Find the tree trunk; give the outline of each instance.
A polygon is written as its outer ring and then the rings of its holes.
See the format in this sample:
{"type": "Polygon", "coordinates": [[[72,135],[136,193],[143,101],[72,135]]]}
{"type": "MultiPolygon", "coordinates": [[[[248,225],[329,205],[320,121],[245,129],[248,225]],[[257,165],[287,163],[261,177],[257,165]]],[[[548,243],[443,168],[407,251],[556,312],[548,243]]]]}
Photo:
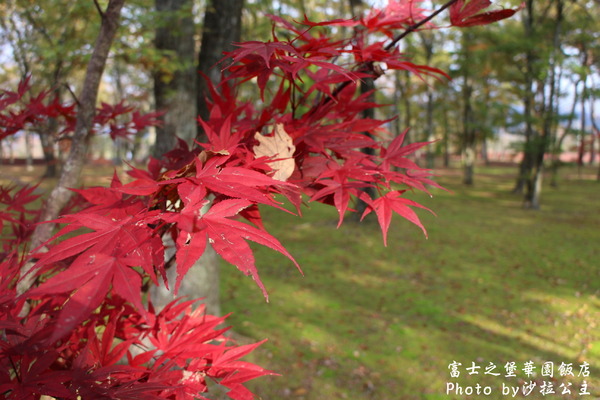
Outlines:
{"type": "Polygon", "coordinates": [[[579,93],[577,89],[581,80],[578,80],[574,86],[574,98],[571,109],[568,119],[567,124],[563,131],[554,144],[554,147],[552,153],[551,176],[551,187],[558,187],[558,171],[560,164],[560,154],[562,150],[562,144],[564,140],[571,130],[573,122],[575,118],[575,112],[578,102],[579,97],[579,93]]]}
{"type": "Polygon", "coordinates": [[[581,126],[580,131],[580,142],[578,150],[577,164],[580,171],[584,163],[584,158],[586,143],[585,144],[586,118],[586,108],[585,104],[587,99],[586,100],[587,90],[586,81],[584,78],[583,83],[582,96],[580,100],[581,101],[580,108],[581,106],[580,122],[581,126]]]}
{"type": "Polygon", "coordinates": [[[560,37],[563,14],[563,7],[562,0],[557,0],[555,4],[557,13],[556,15],[554,28],[551,59],[549,65],[550,72],[549,77],[549,92],[547,100],[543,105],[543,122],[541,135],[536,135],[536,139],[533,144],[534,148],[533,157],[533,169],[528,186],[524,204],[526,208],[539,209],[541,205],[540,199],[541,197],[543,177],[545,168],[544,164],[544,160],[552,132],[553,122],[555,118],[556,78],[557,59],[560,52],[560,37]]]}
{"type": "MultiPolygon", "coordinates": [[[[600,128],[596,121],[596,116],[595,107],[596,97],[594,92],[592,90],[590,101],[590,116],[592,128],[592,140],[590,154],[590,159],[589,164],[593,165],[597,157],[596,148],[596,139],[600,140],[600,128]]],[[[595,87],[595,84],[592,78],[592,87],[595,87]]]]}
{"type": "MultiPolygon", "coordinates": [[[[68,159],[62,169],[59,181],[47,200],[40,221],[46,221],[56,219],[62,209],[67,203],[73,193],[70,189],[78,186],[81,172],[85,164],[93,123],[99,86],[109,52],[119,24],[120,13],[125,0],[110,0],[106,9],[102,14],[102,24],[90,60],[88,64],[81,93],[79,98],[75,129],[71,148],[68,159]]],[[[32,236],[31,245],[33,250],[49,239],[56,224],[45,223],[37,225],[32,236]]],[[[18,291],[22,293],[30,287],[33,282],[29,275],[19,282],[18,291]]],[[[33,265],[27,264],[21,274],[24,276],[33,265]]]]}
{"type": "Polygon", "coordinates": [[[592,134],[590,138],[590,156],[588,161],[588,165],[593,165],[595,161],[596,155],[595,146],[596,148],[596,135],[594,134],[592,134]]]}
{"type": "Polygon", "coordinates": [[[155,7],[160,16],[157,25],[155,40],[155,45],[157,49],[174,58],[178,67],[175,71],[167,71],[159,69],[154,73],[154,88],[155,106],[157,110],[166,112],[160,118],[163,125],[156,127],[156,139],[153,151],[154,158],[160,158],[175,146],[177,136],[192,145],[197,135],[196,111],[196,89],[197,73],[195,69],[195,44],[194,40],[195,26],[193,19],[193,0],[156,0],[155,7]]]}
{"type": "Polygon", "coordinates": [[[25,144],[26,150],[25,148],[26,156],[26,167],[27,171],[32,171],[33,169],[33,165],[32,144],[32,133],[28,130],[26,130],[24,140],[25,138],[25,144]]]}
{"type": "Polygon", "coordinates": [[[450,126],[449,128],[448,109],[444,105],[443,112],[443,123],[444,125],[443,130],[444,134],[443,139],[443,149],[444,147],[443,154],[443,164],[445,168],[448,168],[450,163],[449,144],[449,132],[450,126]]]}
{"type": "MultiPolygon", "coordinates": [[[[534,53],[532,48],[527,48],[525,56],[525,80],[524,95],[523,99],[524,105],[525,133],[525,143],[523,151],[523,157],[519,169],[519,173],[513,193],[520,194],[524,194],[531,173],[533,161],[532,157],[533,137],[534,133],[533,126],[533,103],[534,99],[533,90],[534,72],[533,68],[534,58],[534,53]]],[[[532,37],[534,27],[533,8],[533,0],[527,0],[526,9],[523,13],[524,17],[524,29],[526,37],[532,37]]]]}
{"type": "MultiPolygon", "coordinates": [[[[201,48],[198,60],[197,71],[208,77],[215,86],[220,82],[221,76],[220,69],[214,66],[222,59],[222,52],[232,49],[231,42],[240,42],[241,30],[241,19],[243,4],[243,0],[211,0],[207,6],[204,23],[201,48]]],[[[220,270],[219,259],[211,246],[207,245],[205,252],[187,275],[181,286],[179,294],[203,298],[207,313],[215,315],[221,315],[220,297],[220,270]]],[[[198,114],[204,119],[208,118],[210,112],[204,99],[207,94],[207,84],[203,77],[199,77],[196,82],[198,91],[196,105],[198,114]]],[[[205,139],[205,135],[199,129],[197,137],[201,140],[205,139]]]]}
{"type": "MultiPolygon", "coordinates": [[[[411,98],[412,96],[410,84],[410,72],[406,70],[404,71],[396,71],[396,79],[398,83],[398,89],[399,89],[403,104],[403,120],[402,124],[398,123],[398,130],[396,134],[397,136],[401,134],[405,129],[411,127],[412,117],[411,98]],[[402,82],[402,75],[404,75],[404,85],[402,82]]],[[[405,143],[408,144],[413,143],[411,131],[409,130],[405,139],[405,143]]]]}
{"type": "Polygon", "coordinates": [[[463,183],[471,186],[474,182],[474,168],[476,156],[476,140],[474,128],[473,113],[471,101],[472,97],[472,88],[470,80],[470,51],[468,47],[471,41],[469,33],[463,32],[462,45],[464,54],[462,98],[463,96],[463,126],[462,149],[462,159],[464,171],[463,174],[463,183]]]}
{"type": "Polygon", "coordinates": [[[50,126],[46,132],[40,132],[38,133],[42,147],[45,162],[46,166],[46,170],[43,176],[45,178],[53,178],[57,177],[58,173],[58,169],[57,167],[58,161],[55,155],[54,147],[52,138],[50,134],[52,127],[57,125],[55,118],[49,118],[48,126],[50,126]]]}
{"type": "Polygon", "coordinates": [[[481,158],[485,165],[488,166],[490,165],[488,150],[488,138],[493,131],[492,124],[490,120],[490,107],[489,107],[491,96],[491,85],[488,77],[483,78],[483,89],[484,95],[482,103],[480,109],[481,118],[483,121],[483,128],[480,130],[481,134],[481,147],[480,152],[481,158]]]}
{"type": "MultiPolygon", "coordinates": [[[[426,106],[425,133],[423,137],[426,141],[433,142],[435,139],[434,124],[433,114],[434,110],[434,100],[432,82],[432,78],[427,76],[426,95],[427,99],[426,106]]],[[[425,65],[431,65],[431,61],[433,56],[434,32],[430,31],[431,32],[421,32],[421,38],[423,42],[423,46],[425,51],[425,65]]],[[[430,169],[434,169],[434,159],[435,155],[433,145],[428,145],[426,148],[426,168],[430,169]]]]}

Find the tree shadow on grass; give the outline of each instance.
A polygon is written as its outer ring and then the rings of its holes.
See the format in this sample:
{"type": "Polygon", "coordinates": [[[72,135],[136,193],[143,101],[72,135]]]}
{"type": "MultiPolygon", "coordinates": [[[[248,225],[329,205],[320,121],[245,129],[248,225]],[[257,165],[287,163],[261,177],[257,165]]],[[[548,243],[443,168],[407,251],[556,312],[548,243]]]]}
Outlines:
{"type": "MultiPolygon", "coordinates": [[[[438,219],[424,216],[431,237],[427,242],[416,234],[418,230],[403,221],[391,228],[386,249],[381,244],[381,234],[374,222],[364,226],[349,224],[336,231],[328,221],[333,217],[317,206],[299,226],[294,221],[274,227],[273,231],[295,256],[305,271],[303,279],[271,252],[258,249],[257,264],[271,296],[271,303],[266,305],[251,282],[233,278],[234,288],[225,304],[236,310],[235,325],[241,323],[243,333],[258,339],[271,337],[264,350],[261,364],[283,373],[285,377],[257,383],[255,390],[265,398],[328,399],[463,399],[469,396],[445,396],[445,385],[450,379],[448,364],[455,360],[468,367],[473,361],[482,367],[492,362],[502,369],[507,361],[515,361],[521,369],[524,362],[531,360],[539,367],[546,361],[573,363],[577,373],[579,362],[591,363],[590,392],[597,397],[600,383],[594,373],[600,369],[600,336],[596,325],[600,320],[597,254],[589,244],[598,242],[598,231],[593,226],[597,215],[591,210],[574,225],[573,213],[579,214],[578,199],[562,204],[566,199],[548,199],[550,211],[531,213],[520,209],[517,201],[507,208],[508,195],[488,196],[458,194],[437,199],[438,219]]],[[[496,389],[495,398],[503,383],[512,384],[511,378],[483,376],[478,381],[464,375],[463,384],[490,384],[496,389]]],[[[572,195],[584,198],[586,188],[572,195]]],[[[516,386],[528,378],[521,376],[516,386]]],[[[482,187],[488,193],[497,189],[482,187]]],[[[535,379],[539,386],[542,382],[539,375],[535,379]]]]}

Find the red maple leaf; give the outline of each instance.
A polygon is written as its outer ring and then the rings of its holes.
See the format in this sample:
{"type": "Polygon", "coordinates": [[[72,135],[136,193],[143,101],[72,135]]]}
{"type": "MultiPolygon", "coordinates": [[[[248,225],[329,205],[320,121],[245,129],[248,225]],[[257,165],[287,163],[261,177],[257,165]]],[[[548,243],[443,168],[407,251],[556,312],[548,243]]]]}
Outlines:
{"type": "Polygon", "coordinates": [[[232,43],[239,48],[229,53],[227,56],[233,58],[234,62],[240,61],[243,58],[251,54],[256,54],[262,59],[267,69],[271,68],[270,64],[274,54],[277,52],[285,52],[293,54],[297,54],[296,49],[287,42],[274,41],[274,42],[249,41],[241,43],[232,43]]]}
{"type": "Polygon", "coordinates": [[[281,244],[278,240],[267,232],[231,218],[237,215],[246,208],[250,207],[253,203],[244,199],[231,199],[222,201],[212,206],[207,213],[201,217],[201,221],[204,225],[203,231],[217,253],[227,261],[235,266],[246,275],[251,275],[263,292],[264,296],[268,299],[266,290],[258,275],[252,251],[246,240],[250,240],[279,252],[289,258],[301,272],[298,264],[291,255],[281,244]]]}
{"type": "Polygon", "coordinates": [[[218,152],[226,151],[230,153],[233,153],[243,137],[240,131],[232,132],[232,116],[230,115],[223,119],[219,129],[218,128],[218,133],[212,117],[211,119],[212,125],[210,125],[205,121],[199,118],[198,121],[203,129],[208,139],[209,145],[205,146],[206,149],[218,152]]]}
{"type": "Polygon", "coordinates": [[[359,197],[362,192],[360,189],[371,187],[374,180],[373,176],[376,171],[365,168],[361,165],[365,158],[363,154],[361,153],[340,166],[335,163],[329,163],[327,168],[321,173],[316,181],[317,190],[311,197],[310,201],[319,201],[328,204],[333,204],[338,212],[339,216],[338,227],[343,223],[345,212],[349,209],[348,207],[351,196],[359,197]]]}
{"type": "Polygon", "coordinates": [[[139,273],[129,267],[140,265],[143,261],[132,257],[117,257],[94,251],[88,251],[79,256],[66,270],[59,273],[39,286],[30,290],[26,294],[29,298],[73,292],[60,311],[56,325],[49,340],[51,342],[61,338],[72,331],[75,327],[88,318],[91,313],[103,302],[112,284],[113,292],[134,305],[138,311],[145,314],[145,309],[142,303],[142,279],[139,273]]]}
{"type": "Polygon", "coordinates": [[[361,197],[369,206],[365,211],[361,218],[363,218],[371,212],[374,211],[376,214],[382,231],[384,243],[387,247],[387,235],[393,212],[395,212],[416,225],[422,229],[426,237],[427,233],[418,216],[409,206],[425,209],[433,213],[431,210],[409,199],[400,196],[406,191],[390,191],[383,196],[373,200],[369,199],[366,195],[361,197]]]}
{"type": "Polygon", "coordinates": [[[295,186],[285,182],[276,180],[262,173],[243,167],[231,167],[224,164],[230,157],[219,156],[215,156],[203,164],[196,158],[196,176],[187,179],[197,185],[202,185],[214,193],[219,193],[229,197],[246,199],[256,203],[269,205],[284,210],[279,203],[275,202],[269,192],[264,188],[286,186],[291,187],[295,186]]]}
{"type": "Polygon", "coordinates": [[[431,143],[428,142],[419,142],[413,143],[403,146],[404,139],[409,130],[408,127],[403,133],[399,135],[389,144],[387,148],[382,148],[381,153],[382,162],[381,167],[382,169],[386,170],[390,169],[390,166],[407,169],[422,169],[412,161],[405,156],[407,156],[413,153],[417,150],[431,143]]]}
{"type": "Polygon", "coordinates": [[[449,8],[451,24],[457,27],[468,27],[488,24],[511,17],[517,12],[524,7],[524,2],[517,9],[504,9],[485,12],[480,12],[488,7],[493,3],[489,0],[458,0],[449,8]]]}
{"type": "Polygon", "coordinates": [[[51,350],[40,353],[37,357],[25,356],[21,357],[12,377],[0,373],[0,392],[8,399],[30,399],[39,398],[39,394],[58,398],[72,398],[72,394],[63,384],[71,379],[69,371],[59,371],[50,369],[51,364],[55,362],[60,355],[55,351],[51,350]]]}

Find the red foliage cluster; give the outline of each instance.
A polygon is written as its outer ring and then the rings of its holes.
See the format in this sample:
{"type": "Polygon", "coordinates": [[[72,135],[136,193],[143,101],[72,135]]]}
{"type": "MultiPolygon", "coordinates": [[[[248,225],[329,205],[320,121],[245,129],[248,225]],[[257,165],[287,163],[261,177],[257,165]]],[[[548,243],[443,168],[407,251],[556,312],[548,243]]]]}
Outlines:
{"type": "MultiPolygon", "coordinates": [[[[232,60],[219,87],[211,87],[210,119],[199,122],[209,140],[190,150],[183,141],[160,160],[150,160],[147,169],[131,169],[129,183],[123,184],[115,174],[110,186],[75,190],[86,204],[56,220],[65,226],[47,243],[47,253],[26,247],[39,212],[30,204],[36,200],[35,187],[0,189],[0,220],[3,224],[0,269],[0,393],[8,399],[28,399],[46,395],[61,399],[201,399],[209,378],[230,389],[229,397],[240,400],[253,398],[242,383],[272,372],[239,360],[261,343],[237,347],[224,338],[223,318],[206,315],[202,308],[192,309],[193,302],[173,302],[158,313],[144,294],[148,285],[173,285],[176,291],[184,276],[210,243],[222,258],[253,278],[266,296],[248,240],[276,250],[297,264],[281,243],[264,229],[259,206],[287,210],[281,200],[289,201],[299,211],[303,198],[336,206],[341,224],[353,198],[366,202],[365,214],[376,213],[385,240],[393,212],[424,229],[411,207],[424,207],[402,196],[409,189],[427,191],[427,186],[437,186],[408,156],[426,143],[404,144],[404,134],[390,141],[384,120],[362,118],[362,110],[379,106],[358,90],[361,78],[378,78],[385,69],[405,69],[418,74],[446,75],[433,67],[416,65],[381,41],[366,40],[376,32],[391,38],[393,30],[408,28],[422,11],[408,1],[393,1],[383,10],[373,11],[360,20],[291,24],[276,16],[271,19],[295,35],[290,41],[244,42],[226,57],[232,60]],[[274,179],[284,153],[256,156],[257,132],[277,141],[289,141],[293,163],[286,180],[274,179]],[[25,264],[32,262],[37,284],[22,295],[15,290],[25,264]],[[264,105],[241,101],[239,93],[244,82],[257,83],[264,105]],[[334,25],[354,27],[351,39],[333,39],[324,29],[334,25]],[[174,261],[178,275],[176,282],[166,281],[166,270],[174,261]],[[165,262],[166,243],[175,243],[175,258],[165,262]],[[279,137],[270,134],[276,125],[279,137]],[[379,195],[375,199],[369,194],[372,189],[379,195]]],[[[50,116],[62,115],[70,122],[75,109],[53,102],[44,106],[46,93],[31,97],[18,111],[9,111],[8,107],[22,102],[29,89],[25,81],[16,92],[5,92],[0,98],[1,138],[50,116]]],[[[134,113],[130,123],[118,125],[119,116],[134,111],[123,105],[101,105],[96,116],[97,125],[108,126],[114,138],[154,123],[153,117],[134,113]]],[[[472,24],[480,7],[451,9],[451,17],[463,25],[472,24]]]]}
{"type": "MultiPolygon", "coordinates": [[[[75,103],[67,104],[61,103],[58,98],[52,96],[49,90],[33,95],[29,76],[20,82],[17,91],[4,90],[0,91],[0,141],[24,129],[38,127],[50,118],[59,119],[60,131],[52,133],[61,138],[67,138],[74,132],[77,112],[75,103]]],[[[158,122],[157,117],[162,113],[156,112],[142,114],[132,106],[121,103],[114,105],[103,103],[98,107],[93,120],[93,133],[108,133],[112,139],[119,137],[125,137],[151,126],[155,126],[158,122]]]]}

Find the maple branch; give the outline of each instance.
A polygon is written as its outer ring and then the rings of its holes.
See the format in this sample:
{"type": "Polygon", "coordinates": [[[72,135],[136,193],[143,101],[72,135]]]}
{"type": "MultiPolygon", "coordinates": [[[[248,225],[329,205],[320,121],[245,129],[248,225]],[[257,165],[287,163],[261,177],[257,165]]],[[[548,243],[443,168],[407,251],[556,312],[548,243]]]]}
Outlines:
{"type": "Polygon", "coordinates": [[[394,38],[384,49],[387,51],[391,50],[398,42],[411,33],[415,31],[422,26],[430,21],[446,9],[451,6],[459,0],[450,0],[434,12],[427,17],[420,21],[410,26],[403,32],[394,38]]]}
{"type": "MultiPolygon", "coordinates": [[[[411,33],[430,21],[442,12],[458,1],[459,0],[450,0],[427,17],[420,21],[410,26],[400,34],[393,39],[389,44],[385,46],[384,50],[389,51],[401,40],[411,33]]],[[[331,96],[325,97],[308,112],[308,114],[312,114],[321,107],[327,104],[341,92],[345,88],[349,85],[351,81],[345,81],[339,85],[332,93],[331,96]]],[[[373,71],[374,65],[372,61],[359,63],[355,72],[362,72],[373,71]]],[[[382,74],[376,74],[372,79],[376,79],[382,74]]]]}

